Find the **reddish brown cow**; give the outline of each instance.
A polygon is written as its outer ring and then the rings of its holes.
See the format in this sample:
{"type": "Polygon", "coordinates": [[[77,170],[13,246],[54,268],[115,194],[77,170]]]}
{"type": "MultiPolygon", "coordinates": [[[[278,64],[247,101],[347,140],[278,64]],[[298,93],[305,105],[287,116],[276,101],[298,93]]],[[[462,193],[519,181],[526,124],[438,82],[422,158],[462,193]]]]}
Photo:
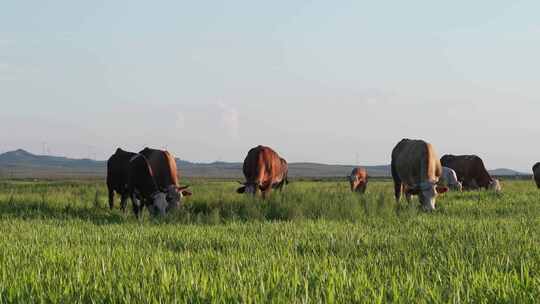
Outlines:
{"type": "Polygon", "coordinates": [[[538,188],[540,188],[540,162],[537,163],[532,167],[533,171],[534,179],[538,188]]]}
{"type": "Polygon", "coordinates": [[[367,187],[368,181],[368,174],[366,169],[362,168],[354,168],[351,173],[348,177],[351,189],[351,191],[361,193],[365,193],[367,187]]]}
{"type": "Polygon", "coordinates": [[[262,191],[263,198],[269,194],[272,188],[280,187],[287,179],[287,168],[286,164],[275,151],[268,147],[259,145],[249,151],[243,165],[243,172],[246,180],[242,187],[238,188],[236,193],[247,193],[255,195],[258,190],[262,191]]]}
{"type": "Polygon", "coordinates": [[[167,193],[167,201],[169,202],[170,208],[176,208],[181,202],[181,198],[184,196],[189,196],[193,194],[187,190],[188,186],[179,187],[179,174],[175,159],[170,152],[154,149],[146,148],[139,153],[144,155],[150,165],[153,172],[155,181],[160,190],[161,191],[167,193]]]}

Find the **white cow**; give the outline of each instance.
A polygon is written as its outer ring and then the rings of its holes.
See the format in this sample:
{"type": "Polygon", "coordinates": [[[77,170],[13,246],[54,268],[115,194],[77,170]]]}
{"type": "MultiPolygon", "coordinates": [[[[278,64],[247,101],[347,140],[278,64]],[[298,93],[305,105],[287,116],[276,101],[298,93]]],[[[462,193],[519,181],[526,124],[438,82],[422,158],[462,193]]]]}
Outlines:
{"type": "Polygon", "coordinates": [[[461,192],[463,188],[462,183],[458,181],[457,175],[455,171],[453,169],[446,167],[442,167],[442,173],[440,177],[440,183],[444,185],[446,185],[453,190],[459,191],[461,192]]]}

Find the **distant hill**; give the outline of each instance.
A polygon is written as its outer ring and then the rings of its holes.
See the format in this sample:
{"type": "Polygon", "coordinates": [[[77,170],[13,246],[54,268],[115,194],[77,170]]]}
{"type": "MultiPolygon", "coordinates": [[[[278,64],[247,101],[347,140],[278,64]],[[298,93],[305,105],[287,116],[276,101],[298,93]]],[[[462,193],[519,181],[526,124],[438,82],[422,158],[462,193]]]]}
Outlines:
{"type": "MultiPolygon", "coordinates": [[[[36,155],[20,149],[0,154],[0,177],[31,178],[103,178],[106,174],[106,161],[99,161],[88,159],[73,159],[65,157],[41,155],[36,155]]],[[[226,162],[198,163],[177,159],[177,164],[183,177],[224,178],[232,178],[239,179],[243,178],[241,162],[226,162]]],[[[289,163],[289,174],[291,178],[321,178],[344,177],[356,166],[346,165],[333,165],[305,162],[289,163]]],[[[390,177],[390,165],[381,165],[379,166],[364,166],[372,177],[390,177]]],[[[497,169],[489,172],[493,175],[504,176],[529,175],[509,169],[497,169]]]]}
{"type": "Polygon", "coordinates": [[[33,154],[21,149],[12,151],[0,155],[0,177],[31,178],[74,178],[97,177],[105,176],[106,172],[106,162],[87,159],[72,159],[64,157],[40,155],[33,154]]]}
{"type": "Polygon", "coordinates": [[[491,175],[498,176],[527,176],[531,174],[529,174],[520,172],[510,169],[503,168],[499,168],[497,169],[491,170],[489,171],[491,175]]]}

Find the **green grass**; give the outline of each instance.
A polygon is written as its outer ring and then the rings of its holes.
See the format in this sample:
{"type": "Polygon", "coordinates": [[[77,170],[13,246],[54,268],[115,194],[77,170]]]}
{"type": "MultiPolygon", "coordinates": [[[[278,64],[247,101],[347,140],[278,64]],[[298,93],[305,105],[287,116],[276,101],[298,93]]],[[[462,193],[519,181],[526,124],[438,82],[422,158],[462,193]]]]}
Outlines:
{"type": "Polygon", "coordinates": [[[131,212],[109,211],[104,185],[91,182],[0,182],[0,303],[54,303],[93,302],[97,303],[244,302],[249,303],[272,302],[408,303],[412,302],[425,303],[537,303],[540,299],[540,193],[531,182],[505,182],[502,196],[487,192],[451,193],[438,199],[436,212],[429,214],[419,211],[417,203],[396,205],[393,200],[391,182],[372,182],[364,198],[348,192],[348,184],[333,182],[299,182],[290,184],[283,193],[274,193],[267,202],[238,195],[235,183],[195,181],[192,185],[194,194],[179,211],[161,219],[150,218],[147,213],[139,222],[131,212]]]}

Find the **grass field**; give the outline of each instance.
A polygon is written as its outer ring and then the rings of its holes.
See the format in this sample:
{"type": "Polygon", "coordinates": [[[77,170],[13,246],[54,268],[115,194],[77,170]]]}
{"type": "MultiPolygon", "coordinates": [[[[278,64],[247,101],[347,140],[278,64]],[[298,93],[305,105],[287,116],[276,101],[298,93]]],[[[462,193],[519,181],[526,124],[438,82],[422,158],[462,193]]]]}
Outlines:
{"type": "Polygon", "coordinates": [[[139,222],[130,211],[124,214],[118,209],[109,211],[104,184],[92,182],[34,182],[12,181],[0,183],[0,303],[91,303],[243,302],[248,303],[272,302],[409,303],[538,303],[540,299],[540,193],[530,181],[503,182],[503,195],[485,192],[451,193],[439,199],[436,212],[428,214],[419,211],[417,204],[396,206],[393,200],[391,182],[372,182],[363,198],[349,192],[346,183],[328,182],[298,182],[290,184],[282,194],[274,193],[270,200],[264,201],[237,195],[235,182],[191,181],[194,194],[179,211],[161,219],[150,218],[146,212],[139,222]]]}

